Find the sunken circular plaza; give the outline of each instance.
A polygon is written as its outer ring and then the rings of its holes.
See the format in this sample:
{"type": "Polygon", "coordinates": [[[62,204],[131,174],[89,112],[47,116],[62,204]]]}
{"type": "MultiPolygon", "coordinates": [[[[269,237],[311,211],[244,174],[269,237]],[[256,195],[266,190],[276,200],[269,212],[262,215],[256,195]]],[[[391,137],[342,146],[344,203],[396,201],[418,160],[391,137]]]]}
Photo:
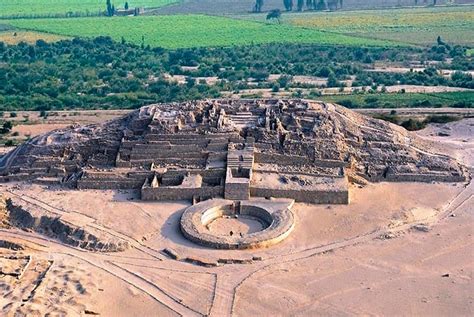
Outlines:
{"type": "Polygon", "coordinates": [[[212,199],[191,206],[185,210],[181,218],[180,227],[183,234],[186,238],[196,243],[209,247],[221,249],[241,249],[267,247],[278,243],[288,237],[294,227],[294,217],[290,209],[293,203],[293,200],[282,200],[268,201],[264,200],[250,201],[234,201],[219,199],[212,199]],[[237,222],[242,222],[249,227],[249,231],[243,232],[237,222]],[[252,230],[252,224],[259,223],[258,230],[252,230]],[[220,222],[216,229],[221,229],[215,231],[213,223],[220,222]],[[238,221],[231,221],[219,222],[223,219],[233,219],[238,221]],[[227,231],[222,231],[223,226],[227,231]]]}

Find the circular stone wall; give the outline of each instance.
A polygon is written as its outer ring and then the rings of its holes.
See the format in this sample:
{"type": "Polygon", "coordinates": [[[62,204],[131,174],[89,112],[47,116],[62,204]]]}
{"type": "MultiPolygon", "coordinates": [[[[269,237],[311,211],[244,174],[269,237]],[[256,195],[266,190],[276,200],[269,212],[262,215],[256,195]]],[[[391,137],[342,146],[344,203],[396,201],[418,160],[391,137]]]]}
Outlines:
{"type": "Polygon", "coordinates": [[[294,216],[288,207],[280,208],[273,208],[271,202],[266,203],[264,202],[253,203],[250,201],[240,202],[234,202],[226,200],[211,200],[196,204],[186,209],[181,218],[180,224],[183,235],[188,239],[199,244],[210,247],[221,249],[240,249],[266,247],[278,243],[287,237],[294,227],[294,216]],[[230,234],[222,234],[222,232],[212,232],[209,227],[217,225],[213,223],[222,218],[227,219],[236,219],[243,218],[249,221],[258,221],[261,225],[262,230],[249,233],[231,232],[233,228],[226,228],[230,234]]]}

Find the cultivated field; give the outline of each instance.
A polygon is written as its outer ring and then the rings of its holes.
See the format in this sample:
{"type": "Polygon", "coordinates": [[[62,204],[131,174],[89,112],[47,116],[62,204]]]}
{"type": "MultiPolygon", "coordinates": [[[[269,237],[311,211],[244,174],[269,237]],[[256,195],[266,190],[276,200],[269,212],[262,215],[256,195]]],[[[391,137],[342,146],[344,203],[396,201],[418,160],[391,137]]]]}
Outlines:
{"type": "MultiPolygon", "coordinates": [[[[323,12],[283,13],[282,18],[283,23],[304,27],[308,27],[327,31],[371,38],[375,38],[413,44],[431,44],[435,42],[438,35],[450,43],[469,45],[474,45],[474,6],[457,6],[455,7],[440,7],[380,10],[323,12]]],[[[267,15],[264,14],[250,14],[239,17],[263,21],[267,15]]]]}
{"type": "MultiPolygon", "coordinates": [[[[4,20],[2,24],[32,31],[44,32],[66,36],[82,36],[91,37],[107,35],[117,40],[123,39],[141,45],[143,40],[147,46],[172,48],[243,45],[263,43],[309,43],[372,46],[382,46],[398,44],[432,45],[440,35],[443,40],[451,44],[474,45],[474,6],[450,6],[373,10],[346,11],[345,8],[361,8],[358,1],[344,1],[344,9],[333,12],[295,11],[282,13],[281,22],[285,25],[280,25],[275,21],[268,23],[266,19],[266,10],[281,6],[281,1],[265,1],[264,13],[258,14],[250,13],[254,1],[190,1],[184,1],[167,6],[177,0],[143,0],[129,1],[130,7],[143,6],[150,8],[165,6],[148,13],[157,16],[144,16],[129,18],[118,17],[114,18],[97,17],[65,19],[55,18],[55,14],[74,13],[80,12],[95,15],[106,8],[102,0],[66,1],[41,0],[34,3],[33,7],[27,6],[28,0],[6,0],[0,17],[50,17],[39,19],[18,19],[4,20]],[[201,15],[195,13],[225,15],[229,17],[201,15]]],[[[373,1],[371,7],[396,6],[395,1],[373,1]]],[[[402,1],[401,5],[410,5],[402,1]]],[[[124,5],[115,4],[118,8],[124,5]]],[[[15,39],[9,41],[14,43],[15,39]]]]}
{"type": "MultiPolygon", "coordinates": [[[[1,3],[0,17],[23,17],[46,16],[48,15],[74,13],[97,15],[106,10],[105,0],[34,0],[2,0],[1,3]]],[[[111,2],[115,4],[116,8],[122,8],[126,1],[128,2],[130,7],[150,7],[154,8],[168,5],[177,1],[178,0],[124,0],[119,2],[115,1],[111,2]]]]}
{"type": "Polygon", "coordinates": [[[372,46],[392,46],[396,44],[387,41],[377,40],[369,40],[362,38],[324,32],[318,30],[286,25],[270,24],[244,20],[238,20],[222,17],[214,17],[202,15],[174,15],[170,16],[145,16],[125,18],[121,17],[105,18],[34,19],[26,19],[10,20],[9,23],[14,27],[68,36],[76,36],[93,37],[105,35],[119,41],[123,38],[128,42],[139,44],[144,40],[144,44],[155,47],[174,48],[241,45],[267,43],[313,43],[333,45],[372,46]]]}
{"type": "Polygon", "coordinates": [[[466,92],[430,93],[415,93],[405,94],[401,93],[389,94],[380,93],[374,94],[366,94],[322,96],[317,98],[327,102],[344,103],[348,106],[352,105],[355,108],[361,107],[366,108],[381,108],[424,107],[447,107],[464,102],[474,102],[474,92],[470,91],[466,92]]]}
{"type": "MultiPolygon", "coordinates": [[[[199,13],[215,15],[221,15],[244,14],[252,11],[255,4],[255,0],[181,0],[175,4],[159,8],[154,11],[158,14],[180,14],[199,13]]],[[[343,0],[343,10],[355,10],[381,8],[392,8],[400,6],[407,7],[411,7],[415,6],[415,0],[343,0]]],[[[263,13],[275,9],[284,10],[283,0],[264,0],[262,10],[263,13]]],[[[419,0],[417,6],[422,7],[431,4],[432,0],[426,2],[419,0]]],[[[472,0],[456,0],[456,4],[461,4],[472,3],[472,0]]],[[[437,5],[444,5],[450,0],[438,0],[437,5]]],[[[294,0],[294,10],[298,1],[294,0]]],[[[309,10],[306,5],[303,10],[309,10]]]]}

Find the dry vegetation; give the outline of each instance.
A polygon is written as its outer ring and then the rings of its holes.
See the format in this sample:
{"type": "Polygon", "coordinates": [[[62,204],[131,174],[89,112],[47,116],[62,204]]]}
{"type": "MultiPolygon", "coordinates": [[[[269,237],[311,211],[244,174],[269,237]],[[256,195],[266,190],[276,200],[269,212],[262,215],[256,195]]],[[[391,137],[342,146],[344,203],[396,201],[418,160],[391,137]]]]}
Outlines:
{"type": "Polygon", "coordinates": [[[448,7],[389,10],[380,10],[337,12],[331,14],[317,13],[292,14],[287,16],[285,20],[292,25],[304,26],[334,32],[390,40],[418,45],[426,45],[433,42],[438,35],[451,43],[470,45],[474,45],[474,37],[471,31],[474,27],[474,7],[468,6],[466,7],[448,7]]]}
{"type": "Polygon", "coordinates": [[[47,42],[53,42],[65,39],[68,37],[59,35],[39,32],[18,30],[10,30],[8,31],[0,32],[0,41],[10,45],[14,45],[23,42],[30,44],[35,44],[37,40],[43,40],[47,42]]]}

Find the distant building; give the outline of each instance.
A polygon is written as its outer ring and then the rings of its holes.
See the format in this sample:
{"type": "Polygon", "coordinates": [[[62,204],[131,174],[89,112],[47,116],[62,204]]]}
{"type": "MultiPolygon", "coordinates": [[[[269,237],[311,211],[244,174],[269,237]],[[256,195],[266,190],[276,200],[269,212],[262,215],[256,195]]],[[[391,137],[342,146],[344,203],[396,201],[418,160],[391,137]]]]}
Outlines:
{"type": "Polygon", "coordinates": [[[143,7],[134,7],[136,8],[122,9],[117,9],[115,13],[116,16],[129,16],[133,15],[136,16],[144,14],[145,10],[143,7]]]}

